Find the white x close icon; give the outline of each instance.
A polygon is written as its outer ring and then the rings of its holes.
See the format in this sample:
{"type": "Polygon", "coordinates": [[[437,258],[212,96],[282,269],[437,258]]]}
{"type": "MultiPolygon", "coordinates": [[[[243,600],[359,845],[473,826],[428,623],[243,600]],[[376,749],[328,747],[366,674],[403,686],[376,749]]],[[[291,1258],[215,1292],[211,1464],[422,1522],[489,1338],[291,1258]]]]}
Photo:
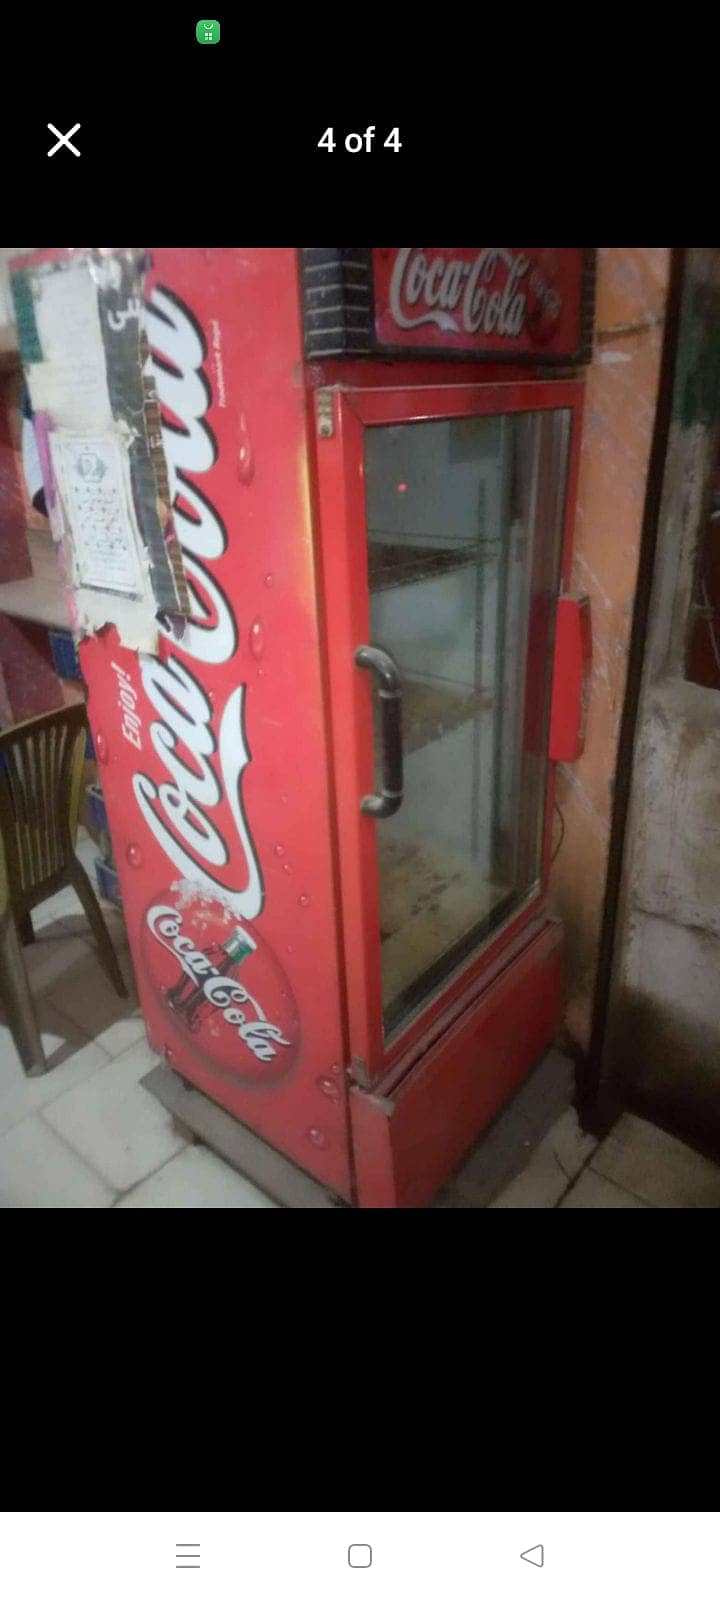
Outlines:
{"type": "Polygon", "coordinates": [[[66,134],[62,134],[53,124],[47,123],[48,130],[56,136],[57,140],[56,144],[47,152],[48,157],[53,156],[63,145],[67,148],[76,156],[80,156],[81,152],[70,142],[72,137],[81,127],[80,123],[76,123],[66,134]]]}

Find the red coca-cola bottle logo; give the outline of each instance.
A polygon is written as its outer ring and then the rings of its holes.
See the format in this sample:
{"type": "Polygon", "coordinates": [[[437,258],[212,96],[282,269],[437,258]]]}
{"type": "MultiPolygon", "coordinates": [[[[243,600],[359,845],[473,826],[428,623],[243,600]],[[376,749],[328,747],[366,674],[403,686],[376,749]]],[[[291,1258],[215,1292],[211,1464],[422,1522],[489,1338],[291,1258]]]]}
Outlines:
{"type": "Polygon", "coordinates": [[[175,884],[165,897],[155,897],[143,917],[143,951],[150,977],[167,1010],[172,1027],[191,1050],[233,1081],[258,1084],[276,1083],[291,1071],[297,1055],[300,1029],[298,1009],[287,978],[277,958],[254,926],[239,921],[235,912],[219,897],[212,897],[191,884],[175,884]]]}
{"type": "Polygon", "coordinates": [[[542,249],[535,258],[527,280],[526,326],[533,343],[540,346],[549,344],[556,333],[563,303],[557,287],[559,272],[559,262],[557,251],[553,249],[542,249]]]}

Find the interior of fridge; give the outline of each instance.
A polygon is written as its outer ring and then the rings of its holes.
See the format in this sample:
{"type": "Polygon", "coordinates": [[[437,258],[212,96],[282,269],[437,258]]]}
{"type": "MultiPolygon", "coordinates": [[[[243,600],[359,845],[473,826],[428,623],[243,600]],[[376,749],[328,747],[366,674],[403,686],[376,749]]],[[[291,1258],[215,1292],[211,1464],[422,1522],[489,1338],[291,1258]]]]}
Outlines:
{"type": "Polygon", "coordinates": [[[377,827],[384,1023],[386,1036],[397,1030],[477,947],[535,891],[541,871],[554,598],[557,594],[569,439],[569,412],[560,410],[423,420],[367,428],[365,435],[365,481],[372,641],[392,653],[403,676],[404,801],[399,811],[377,827]]]}

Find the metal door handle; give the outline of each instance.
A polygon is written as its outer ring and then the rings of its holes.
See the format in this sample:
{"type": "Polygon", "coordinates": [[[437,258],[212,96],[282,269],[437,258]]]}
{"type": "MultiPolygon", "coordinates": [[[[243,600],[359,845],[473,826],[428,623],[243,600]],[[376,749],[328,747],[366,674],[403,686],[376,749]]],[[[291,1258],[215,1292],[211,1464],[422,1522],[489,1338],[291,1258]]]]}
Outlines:
{"type": "Polygon", "coordinates": [[[366,795],[361,801],[361,812],[379,818],[387,818],[397,812],[403,800],[402,688],[402,679],[396,663],[386,651],[369,643],[356,649],[355,660],[357,665],[375,673],[379,682],[378,693],[381,707],[382,785],[380,794],[366,795]]]}

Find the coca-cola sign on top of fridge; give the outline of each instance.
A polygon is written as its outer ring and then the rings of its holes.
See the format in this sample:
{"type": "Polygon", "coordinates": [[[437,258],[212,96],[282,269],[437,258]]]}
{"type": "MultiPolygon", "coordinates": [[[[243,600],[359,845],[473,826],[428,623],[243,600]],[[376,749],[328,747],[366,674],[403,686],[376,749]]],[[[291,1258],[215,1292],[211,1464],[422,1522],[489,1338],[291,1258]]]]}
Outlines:
{"type": "Polygon", "coordinates": [[[419,357],[526,364],[578,364],[591,358],[593,331],[595,251],[582,248],[526,247],[307,247],[300,251],[306,357],[312,360],[335,356],[407,359],[419,357]]]}
{"type": "Polygon", "coordinates": [[[580,345],[584,251],[547,248],[405,247],[401,248],[376,248],[372,251],[376,338],[379,345],[507,356],[563,354],[571,359],[580,345]]]}

